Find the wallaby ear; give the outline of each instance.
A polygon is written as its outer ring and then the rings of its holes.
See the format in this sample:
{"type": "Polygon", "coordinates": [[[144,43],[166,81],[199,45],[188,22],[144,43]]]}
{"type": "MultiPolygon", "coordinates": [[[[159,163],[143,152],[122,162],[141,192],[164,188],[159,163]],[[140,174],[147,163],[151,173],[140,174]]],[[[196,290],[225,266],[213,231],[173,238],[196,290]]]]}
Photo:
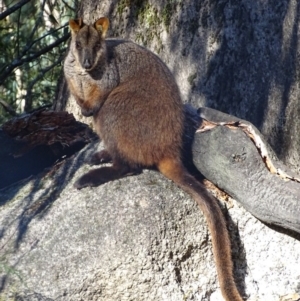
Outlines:
{"type": "Polygon", "coordinates": [[[94,23],[94,26],[99,33],[100,33],[102,38],[105,38],[109,25],[109,19],[105,17],[103,17],[99,19],[94,23]]]}
{"type": "Polygon", "coordinates": [[[80,19],[72,19],[69,21],[69,25],[72,32],[73,33],[77,33],[83,26],[84,25],[83,22],[82,18],[78,18],[80,19]]]}

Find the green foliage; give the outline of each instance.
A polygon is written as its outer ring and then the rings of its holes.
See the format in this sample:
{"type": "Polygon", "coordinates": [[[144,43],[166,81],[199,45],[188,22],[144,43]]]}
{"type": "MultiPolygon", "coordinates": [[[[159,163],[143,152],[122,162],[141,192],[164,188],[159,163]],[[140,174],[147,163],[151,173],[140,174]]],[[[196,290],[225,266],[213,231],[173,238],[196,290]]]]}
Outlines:
{"type": "MultiPolygon", "coordinates": [[[[54,97],[58,78],[61,71],[61,65],[67,45],[66,44],[69,35],[68,30],[68,20],[75,15],[75,8],[77,5],[77,0],[45,0],[41,1],[30,1],[0,21],[0,47],[1,51],[0,58],[0,124],[12,116],[11,112],[18,114],[23,113],[44,105],[51,104],[54,97]]],[[[6,9],[10,8],[21,1],[15,1],[7,0],[3,1],[6,9]]]]}

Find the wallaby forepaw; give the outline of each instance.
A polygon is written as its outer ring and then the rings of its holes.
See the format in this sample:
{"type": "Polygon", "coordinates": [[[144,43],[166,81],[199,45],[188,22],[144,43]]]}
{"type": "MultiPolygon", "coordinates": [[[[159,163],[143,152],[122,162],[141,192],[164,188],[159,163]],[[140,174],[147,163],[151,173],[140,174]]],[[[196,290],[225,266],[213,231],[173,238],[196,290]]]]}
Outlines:
{"type": "Polygon", "coordinates": [[[82,176],[74,183],[74,187],[78,189],[81,189],[85,187],[95,187],[105,183],[111,180],[116,178],[115,175],[112,179],[110,176],[110,171],[113,171],[113,176],[115,172],[111,167],[102,167],[104,168],[100,168],[91,170],[87,173],[82,176]]]}
{"type": "Polygon", "coordinates": [[[81,112],[83,116],[88,117],[93,116],[94,112],[94,110],[92,109],[82,108],[81,106],[81,112]]]}
{"type": "Polygon", "coordinates": [[[90,165],[97,165],[101,164],[108,163],[112,162],[112,159],[109,153],[105,150],[101,150],[101,151],[95,153],[91,156],[87,162],[90,165]]]}

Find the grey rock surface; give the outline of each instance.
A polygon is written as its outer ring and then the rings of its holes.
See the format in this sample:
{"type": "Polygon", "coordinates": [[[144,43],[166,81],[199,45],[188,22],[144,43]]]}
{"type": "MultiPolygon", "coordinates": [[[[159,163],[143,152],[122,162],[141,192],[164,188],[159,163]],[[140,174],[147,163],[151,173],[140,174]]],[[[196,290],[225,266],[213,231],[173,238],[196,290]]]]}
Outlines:
{"type": "MultiPolygon", "coordinates": [[[[114,300],[164,300],[169,301],[186,300],[218,301],[222,300],[217,282],[209,237],[204,219],[195,204],[172,183],[153,171],[145,171],[140,175],[109,183],[97,188],[85,189],[79,192],[72,188],[75,179],[90,168],[84,165],[77,169],[88,152],[81,152],[73,161],[69,160],[52,178],[34,178],[22,186],[15,186],[1,193],[1,251],[2,295],[4,300],[18,296],[19,300],[114,300]]],[[[157,53],[173,71],[181,90],[183,100],[196,106],[209,106],[250,121],[261,131],[282,160],[293,168],[299,171],[300,154],[299,117],[299,33],[300,3],[295,0],[271,1],[229,0],[185,1],[99,1],[85,0],[79,11],[86,21],[92,22],[104,14],[112,19],[110,35],[132,39],[157,53]]],[[[241,292],[250,301],[295,301],[300,299],[300,244],[299,239],[272,229],[260,222],[233,200],[228,204],[228,220],[232,238],[236,277],[241,292]]],[[[74,113],[77,107],[70,101],[69,110],[74,113]]]]}
{"type": "MultiPolygon", "coordinates": [[[[124,300],[164,300],[168,301],[187,300],[217,301],[222,299],[218,285],[211,249],[210,237],[202,214],[192,200],[171,182],[155,171],[144,171],[141,175],[126,178],[95,188],[87,188],[77,192],[72,186],[77,177],[92,168],[82,163],[98,146],[91,145],[75,156],[46,174],[19,183],[0,192],[0,215],[1,235],[0,242],[1,300],[103,300],[107,301],[124,300]]],[[[232,200],[222,206],[227,217],[232,239],[236,278],[241,292],[249,301],[260,300],[265,301],[298,300],[300,292],[300,241],[288,235],[272,230],[245,211],[242,207],[232,200]]]]}

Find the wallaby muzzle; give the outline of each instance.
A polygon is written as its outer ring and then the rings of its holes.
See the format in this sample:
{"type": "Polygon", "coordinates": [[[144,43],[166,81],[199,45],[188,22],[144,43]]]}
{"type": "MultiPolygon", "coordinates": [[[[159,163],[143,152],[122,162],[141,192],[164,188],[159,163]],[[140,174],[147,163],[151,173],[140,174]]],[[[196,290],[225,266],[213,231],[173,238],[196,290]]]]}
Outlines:
{"type": "Polygon", "coordinates": [[[90,70],[93,66],[94,65],[93,56],[89,49],[83,49],[81,56],[80,62],[82,67],[86,70],[90,70]]]}

